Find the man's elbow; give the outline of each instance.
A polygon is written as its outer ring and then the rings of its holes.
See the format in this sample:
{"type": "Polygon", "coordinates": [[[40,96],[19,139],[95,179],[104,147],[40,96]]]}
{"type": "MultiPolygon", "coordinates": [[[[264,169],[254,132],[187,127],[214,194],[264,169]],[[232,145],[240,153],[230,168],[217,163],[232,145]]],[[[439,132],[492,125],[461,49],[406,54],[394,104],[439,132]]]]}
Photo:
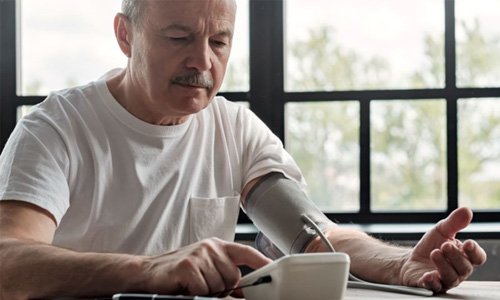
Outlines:
{"type": "Polygon", "coordinates": [[[26,300],[30,297],[22,291],[25,290],[19,286],[18,277],[16,274],[19,269],[22,268],[22,261],[19,255],[21,251],[22,246],[28,242],[16,238],[8,237],[0,237],[0,300],[26,300]]]}

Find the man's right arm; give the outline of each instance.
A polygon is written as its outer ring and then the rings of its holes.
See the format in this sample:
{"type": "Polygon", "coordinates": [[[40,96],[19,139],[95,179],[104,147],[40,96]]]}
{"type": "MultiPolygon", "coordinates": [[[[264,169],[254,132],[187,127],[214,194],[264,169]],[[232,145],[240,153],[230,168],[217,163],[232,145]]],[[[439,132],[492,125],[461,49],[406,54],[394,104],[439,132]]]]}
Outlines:
{"type": "Polygon", "coordinates": [[[214,239],[205,240],[163,255],[151,257],[104,253],[82,253],[56,247],[51,245],[57,224],[50,214],[44,210],[33,205],[18,201],[0,201],[0,299],[20,299],[62,297],[68,296],[85,297],[109,295],[118,292],[149,292],[160,293],[207,294],[231,288],[237,285],[240,275],[237,265],[245,264],[257,269],[270,261],[251,247],[214,239]]]}
{"type": "Polygon", "coordinates": [[[56,296],[70,296],[104,295],[111,291],[126,290],[128,286],[136,285],[132,281],[137,279],[143,268],[143,264],[140,258],[128,255],[80,253],[56,247],[51,245],[56,227],[55,223],[50,214],[42,209],[30,204],[18,201],[1,201],[0,206],[0,299],[19,299],[40,298],[56,296]]]}

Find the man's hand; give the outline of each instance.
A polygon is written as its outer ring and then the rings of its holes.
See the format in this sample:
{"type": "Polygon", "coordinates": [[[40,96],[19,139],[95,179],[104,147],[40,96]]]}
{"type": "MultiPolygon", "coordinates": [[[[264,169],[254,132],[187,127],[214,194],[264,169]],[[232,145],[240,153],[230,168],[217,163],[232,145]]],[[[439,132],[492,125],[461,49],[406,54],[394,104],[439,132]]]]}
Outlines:
{"type": "Polygon", "coordinates": [[[144,280],[145,290],[168,294],[207,295],[236,287],[241,276],[238,265],[247,265],[255,270],[267,264],[271,261],[252,247],[234,243],[226,242],[216,238],[212,238],[187,246],[166,254],[146,259],[146,276],[144,280]]]}
{"type": "Polygon", "coordinates": [[[463,243],[455,238],[457,232],[468,226],[472,219],[472,211],[468,208],[463,207],[455,210],[446,218],[437,223],[436,226],[426,233],[412,251],[409,257],[402,267],[401,272],[401,280],[402,284],[412,286],[417,286],[433,290],[435,292],[444,292],[456,286],[469,277],[475,267],[483,264],[486,260],[486,253],[474,240],[468,240],[463,243]]]}

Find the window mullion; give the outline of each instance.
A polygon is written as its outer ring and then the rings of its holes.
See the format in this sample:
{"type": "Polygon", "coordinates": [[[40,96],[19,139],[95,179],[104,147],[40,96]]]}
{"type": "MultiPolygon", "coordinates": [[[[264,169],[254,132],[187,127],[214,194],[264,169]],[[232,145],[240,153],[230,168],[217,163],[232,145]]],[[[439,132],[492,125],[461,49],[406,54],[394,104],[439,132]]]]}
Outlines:
{"type": "Polygon", "coordinates": [[[366,216],[371,213],[371,180],[370,143],[370,99],[364,98],[366,99],[360,99],[360,125],[359,129],[360,147],[360,162],[359,166],[360,182],[360,214],[366,216]]]}
{"type": "Polygon", "coordinates": [[[250,0],[249,6],[250,20],[250,104],[251,108],[271,129],[284,142],[284,95],[283,88],[284,84],[283,61],[284,34],[283,25],[283,1],[260,1],[250,0]]]}
{"type": "Polygon", "coordinates": [[[448,174],[447,209],[449,212],[458,207],[458,132],[457,105],[458,97],[456,85],[456,52],[455,29],[455,0],[445,0],[445,80],[446,86],[445,86],[447,106],[447,117],[447,168],[448,174]]]}
{"type": "Polygon", "coordinates": [[[0,67],[2,80],[0,82],[0,116],[1,120],[0,125],[0,146],[2,149],[6,142],[15,125],[16,107],[17,96],[16,93],[16,16],[16,1],[12,0],[0,1],[0,67]]]}

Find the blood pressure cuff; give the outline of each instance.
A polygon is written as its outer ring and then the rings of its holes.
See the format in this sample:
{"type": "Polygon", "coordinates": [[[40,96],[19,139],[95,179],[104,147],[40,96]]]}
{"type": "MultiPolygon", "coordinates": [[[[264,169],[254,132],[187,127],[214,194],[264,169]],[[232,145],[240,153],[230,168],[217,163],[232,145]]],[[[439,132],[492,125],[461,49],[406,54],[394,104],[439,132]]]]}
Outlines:
{"type": "Polygon", "coordinates": [[[306,215],[316,223],[321,230],[323,230],[334,225],[308,197],[296,182],[287,178],[282,173],[271,173],[261,178],[252,188],[247,195],[245,203],[245,212],[261,232],[257,235],[256,245],[258,249],[266,255],[272,258],[276,258],[284,254],[302,253],[305,249],[311,240],[317,236],[316,231],[302,220],[302,215],[306,215]]]}

